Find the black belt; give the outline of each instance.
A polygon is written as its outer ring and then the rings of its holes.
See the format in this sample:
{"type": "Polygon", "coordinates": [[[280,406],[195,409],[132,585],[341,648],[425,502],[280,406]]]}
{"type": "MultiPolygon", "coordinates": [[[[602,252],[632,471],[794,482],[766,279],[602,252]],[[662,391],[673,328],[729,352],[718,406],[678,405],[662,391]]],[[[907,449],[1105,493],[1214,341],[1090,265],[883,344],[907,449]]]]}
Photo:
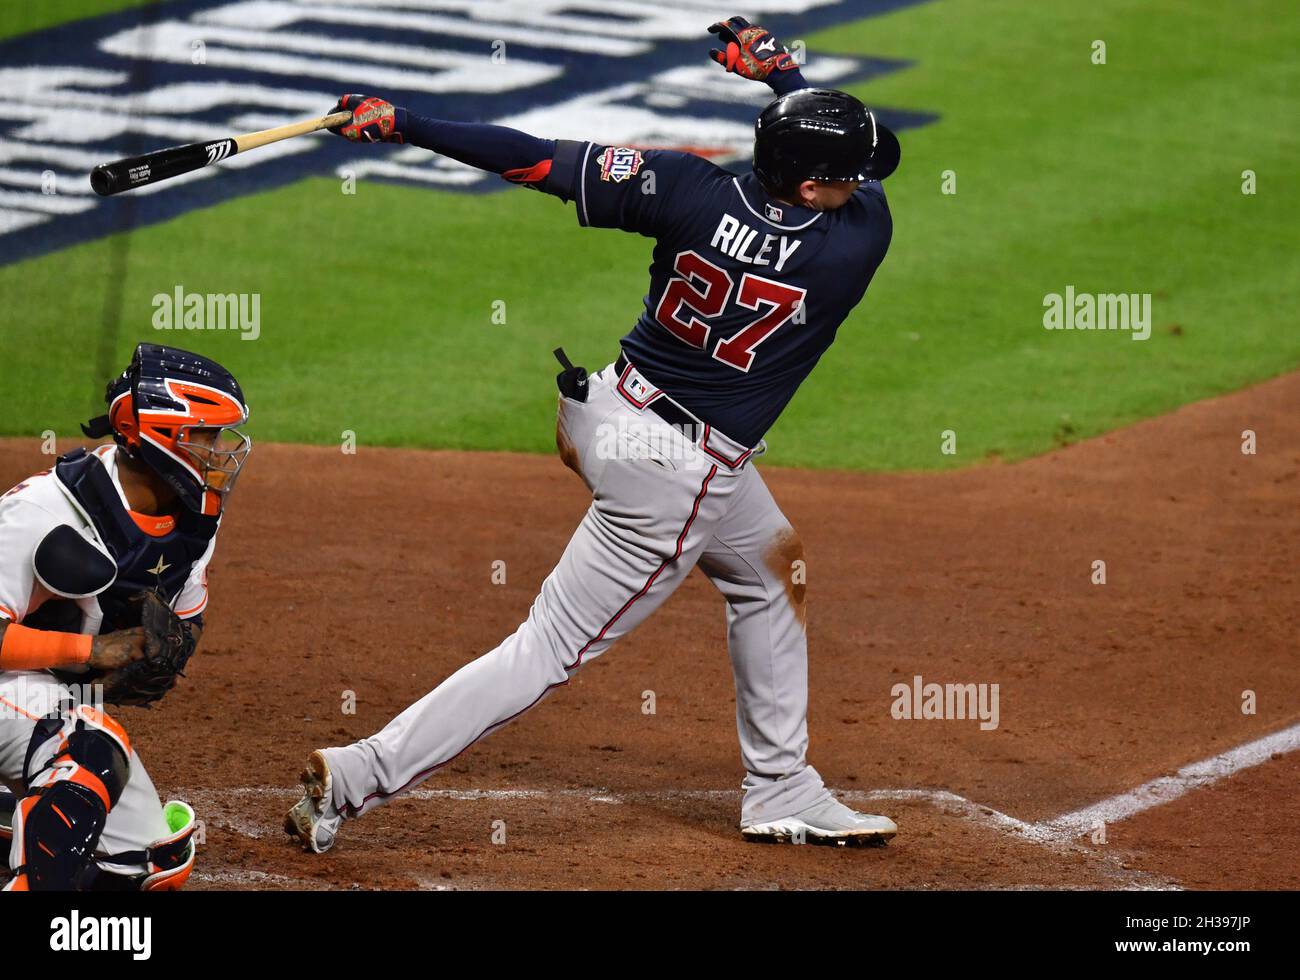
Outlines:
{"type": "MultiPolygon", "coordinates": [[[[656,414],[662,419],[684,431],[696,433],[692,438],[697,440],[702,436],[704,423],[680,407],[665,395],[655,399],[645,407],[656,414]]],[[[615,363],[616,373],[621,377],[631,362],[621,352],[615,363]]]]}

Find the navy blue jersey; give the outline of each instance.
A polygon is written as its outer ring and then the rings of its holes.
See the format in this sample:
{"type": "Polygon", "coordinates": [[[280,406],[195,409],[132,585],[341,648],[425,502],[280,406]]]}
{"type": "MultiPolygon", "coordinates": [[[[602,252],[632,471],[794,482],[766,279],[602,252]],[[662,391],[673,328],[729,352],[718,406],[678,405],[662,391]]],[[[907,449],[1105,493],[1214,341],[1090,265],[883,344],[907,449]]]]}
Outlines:
{"type": "Polygon", "coordinates": [[[703,420],[740,443],[757,445],[834,339],[839,326],[863,296],[891,241],[892,221],[880,182],[866,182],[839,210],[820,212],[774,200],[751,173],[740,177],[692,154],[558,141],[547,189],[574,200],[581,225],[628,230],[656,239],[643,313],[621,343],[628,359],[653,383],[703,420]]]}

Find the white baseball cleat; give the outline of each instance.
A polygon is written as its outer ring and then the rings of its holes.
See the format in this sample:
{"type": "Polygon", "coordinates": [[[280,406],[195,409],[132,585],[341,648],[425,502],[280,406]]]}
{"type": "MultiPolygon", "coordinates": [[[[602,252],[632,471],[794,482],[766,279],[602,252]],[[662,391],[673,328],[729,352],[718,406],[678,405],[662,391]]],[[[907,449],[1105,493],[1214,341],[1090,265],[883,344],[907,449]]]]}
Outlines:
{"type": "Polygon", "coordinates": [[[805,843],[845,846],[862,846],[883,845],[897,833],[897,825],[887,817],[857,812],[832,797],[794,815],[766,823],[743,826],[740,831],[747,841],[770,843],[805,843]]]}
{"type": "Polygon", "coordinates": [[[300,778],[304,788],[304,797],[288,812],[284,826],[286,833],[300,841],[305,849],[314,853],[323,853],[333,845],[342,817],[335,810],[332,803],[332,779],[328,765],[321,751],[317,750],[310,754],[307,765],[300,778]]]}

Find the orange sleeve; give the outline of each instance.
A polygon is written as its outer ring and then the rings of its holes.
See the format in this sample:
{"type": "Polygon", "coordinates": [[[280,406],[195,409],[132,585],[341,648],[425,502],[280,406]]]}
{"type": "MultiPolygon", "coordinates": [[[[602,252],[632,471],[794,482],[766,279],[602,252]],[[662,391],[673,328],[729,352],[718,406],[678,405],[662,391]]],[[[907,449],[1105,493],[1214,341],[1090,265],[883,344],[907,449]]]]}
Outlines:
{"type": "Polygon", "coordinates": [[[93,639],[90,635],[33,629],[11,622],[6,625],[0,645],[0,671],[35,670],[70,666],[87,663],[91,655],[93,639]]]}

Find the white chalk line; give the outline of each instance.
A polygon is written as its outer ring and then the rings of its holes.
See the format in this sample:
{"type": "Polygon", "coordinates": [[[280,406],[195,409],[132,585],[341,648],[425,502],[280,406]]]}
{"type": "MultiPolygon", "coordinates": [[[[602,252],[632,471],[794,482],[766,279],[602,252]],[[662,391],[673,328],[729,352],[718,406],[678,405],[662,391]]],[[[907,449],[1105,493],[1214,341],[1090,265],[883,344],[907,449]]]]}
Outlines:
{"type": "MultiPolygon", "coordinates": [[[[1087,852],[1116,886],[1128,889],[1165,889],[1178,887],[1168,880],[1124,866],[1120,857],[1075,844],[1038,838],[1033,833],[1035,826],[947,790],[889,789],[836,791],[836,796],[848,804],[861,805],[884,802],[929,804],[947,814],[1002,832],[1015,833],[1023,839],[1057,851],[1078,850],[1087,852]]],[[[560,800],[606,805],[656,805],[669,800],[740,803],[741,790],[666,790],[631,792],[585,789],[461,789],[419,788],[402,795],[406,798],[429,801],[542,802],[560,800]]],[[[245,815],[239,801],[279,801],[286,807],[300,795],[291,788],[259,786],[218,789],[174,790],[174,794],[190,802],[201,816],[207,813],[210,823],[254,839],[283,837],[281,826],[263,825],[245,815]]],[[[214,885],[238,888],[250,885],[237,869],[210,879],[214,885]]],[[[292,889],[306,885],[313,889],[322,887],[321,883],[286,879],[277,886],[292,889]]],[[[420,881],[419,887],[445,891],[450,885],[420,881]]],[[[271,876],[265,883],[278,884],[272,880],[283,876],[271,876]]]]}
{"type": "MultiPolygon", "coordinates": [[[[1024,821],[947,790],[904,788],[834,791],[845,803],[894,802],[921,802],[968,820],[1052,848],[1069,848],[1083,836],[1178,799],[1196,789],[1205,788],[1239,772],[1300,748],[1300,722],[1290,727],[1180,768],[1174,775],[1158,777],[1131,790],[1044,821],[1024,821]]],[[[668,799],[709,801],[739,799],[741,790],[659,790],[616,792],[605,789],[475,789],[417,788],[402,795],[411,799],[469,801],[518,801],[563,799],[611,805],[663,802],[668,799]]],[[[300,793],[287,787],[256,786],[250,787],[176,789],[173,793],[183,799],[215,804],[212,810],[224,810],[223,801],[234,799],[279,799],[290,803],[300,793]]],[[[1122,866],[1118,859],[1110,859],[1112,872],[1131,886],[1170,887],[1170,883],[1122,866]]],[[[252,820],[220,818],[219,823],[248,837],[261,838],[269,831],[252,820]]],[[[247,881],[251,872],[207,872],[214,883],[247,881]]],[[[266,875],[268,883],[284,876],[266,875]]],[[[300,883],[299,879],[284,879],[284,883],[300,883]]]]}
{"type": "Polygon", "coordinates": [[[1276,755],[1284,755],[1300,748],[1300,722],[1290,727],[1244,744],[1209,758],[1184,766],[1172,776],[1157,777],[1127,792],[1110,797],[1089,806],[1032,826],[1037,839],[1069,840],[1090,832],[1099,824],[1106,825],[1120,822],[1147,810],[1176,800],[1192,790],[1207,787],[1238,772],[1258,765],[1276,755]]]}

